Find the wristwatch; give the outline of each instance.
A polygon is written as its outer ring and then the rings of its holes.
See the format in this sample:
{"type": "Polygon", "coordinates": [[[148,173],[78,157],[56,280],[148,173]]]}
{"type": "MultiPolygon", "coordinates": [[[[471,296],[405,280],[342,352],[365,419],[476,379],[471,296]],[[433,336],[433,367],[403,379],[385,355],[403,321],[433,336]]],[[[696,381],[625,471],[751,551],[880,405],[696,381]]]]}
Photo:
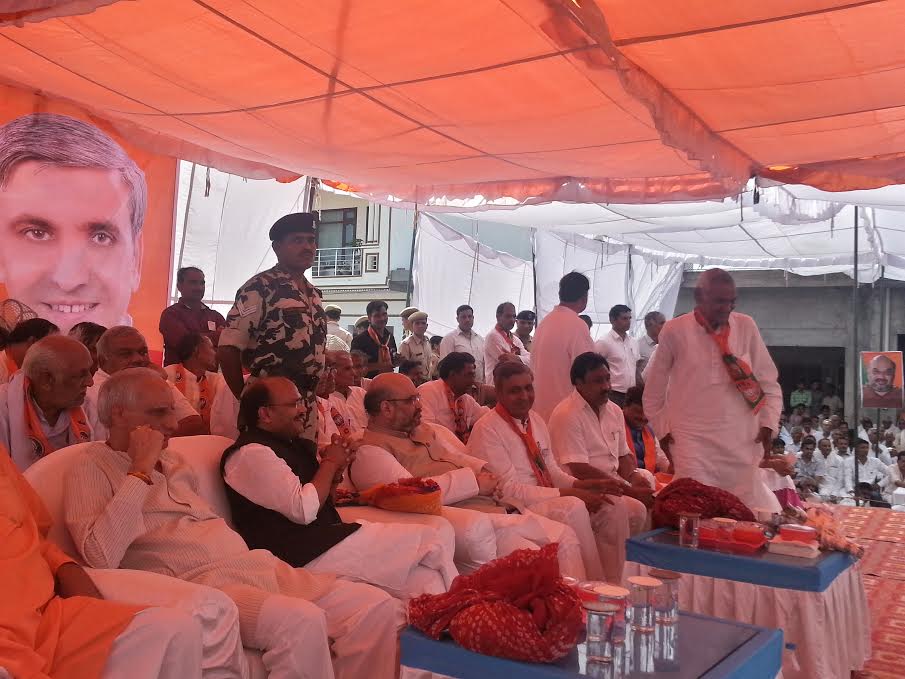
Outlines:
{"type": "Polygon", "coordinates": [[[127,472],[127,476],[132,476],[141,480],[148,485],[153,485],[153,481],[149,475],[142,472],[134,471],[127,472]]]}

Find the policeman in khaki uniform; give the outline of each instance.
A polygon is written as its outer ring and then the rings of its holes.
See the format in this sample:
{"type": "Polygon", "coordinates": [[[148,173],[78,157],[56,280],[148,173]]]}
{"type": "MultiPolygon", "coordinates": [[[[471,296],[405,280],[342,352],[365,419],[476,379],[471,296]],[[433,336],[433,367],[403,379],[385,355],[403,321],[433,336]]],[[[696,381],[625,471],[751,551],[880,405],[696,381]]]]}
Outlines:
{"type": "MultiPolygon", "coordinates": [[[[316,442],[317,428],[316,387],[325,367],[325,349],[327,334],[327,318],[321,303],[321,293],[303,276],[313,263],[316,250],[317,215],[313,213],[293,213],[280,218],[271,228],[269,234],[278,262],[276,266],[251,278],[238,290],[235,303],[227,317],[227,326],[221,333],[218,355],[225,380],[236,397],[240,398],[244,385],[241,356],[247,352],[251,378],[277,375],[286,377],[295,383],[302,397],[305,428],[303,438],[316,442]]],[[[279,403],[270,405],[275,408],[292,408],[297,404],[279,403]]]]}
{"type": "Polygon", "coordinates": [[[408,321],[412,333],[400,344],[399,355],[404,359],[419,362],[422,366],[422,374],[425,379],[430,379],[432,364],[432,352],[429,339],[425,334],[428,326],[428,315],[421,311],[415,311],[409,316],[408,321]]]}

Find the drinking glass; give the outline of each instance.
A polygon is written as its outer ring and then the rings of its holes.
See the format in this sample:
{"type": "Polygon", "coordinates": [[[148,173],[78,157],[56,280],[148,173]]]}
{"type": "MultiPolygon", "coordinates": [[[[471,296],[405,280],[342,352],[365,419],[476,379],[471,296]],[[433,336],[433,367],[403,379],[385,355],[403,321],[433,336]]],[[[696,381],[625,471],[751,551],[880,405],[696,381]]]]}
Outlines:
{"type": "Polygon", "coordinates": [[[694,513],[679,513],[679,542],[680,546],[697,549],[699,541],[700,514],[694,513]]]}
{"type": "Polygon", "coordinates": [[[662,581],[662,586],[653,591],[653,602],[655,621],[658,625],[663,624],[671,625],[678,622],[679,604],[679,584],[681,576],[678,572],[656,569],[650,569],[649,575],[662,581]]]}
{"type": "Polygon", "coordinates": [[[662,582],[656,578],[640,576],[635,576],[627,579],[631,587],[632,627],[635,631],[647,634],[654,631],[653,602],[653,591],[662,586],[662,582]]]}
{"type": "Polygon", "coordinates": [[[603,583],[595,587],[596,600],[586,599],[582,601],[587,617],[586,633],[587,655],[588,662],[596,662],[609,663],[613,657],[614,644],[621,643],[625,635],[625,611],[629,592],[623,588],[603,583]]]}

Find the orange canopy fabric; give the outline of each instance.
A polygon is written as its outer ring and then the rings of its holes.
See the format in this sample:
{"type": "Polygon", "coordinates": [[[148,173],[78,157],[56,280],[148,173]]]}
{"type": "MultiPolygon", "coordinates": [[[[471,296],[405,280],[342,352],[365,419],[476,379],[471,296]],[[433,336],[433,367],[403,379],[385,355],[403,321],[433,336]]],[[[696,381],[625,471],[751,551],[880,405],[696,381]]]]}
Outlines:
{"type": "Polygon", "coordinates": [[[653,202],[698,199],[737,194],[753,173],[835,190],[873,187],[905,180],[904,42],[893,28],[905,20],[905,0],[841,2],[810,0],[672,0],[667,6],[652,0],[407,0],[336,0],[329,2],[266,0],[0,0],[0,81],[78,103],[116,127],[126,138],[151,150],[249,177],[290,179],[306,173],[379,198],[399,198],[430,206],[461,200],[653,202]]]}

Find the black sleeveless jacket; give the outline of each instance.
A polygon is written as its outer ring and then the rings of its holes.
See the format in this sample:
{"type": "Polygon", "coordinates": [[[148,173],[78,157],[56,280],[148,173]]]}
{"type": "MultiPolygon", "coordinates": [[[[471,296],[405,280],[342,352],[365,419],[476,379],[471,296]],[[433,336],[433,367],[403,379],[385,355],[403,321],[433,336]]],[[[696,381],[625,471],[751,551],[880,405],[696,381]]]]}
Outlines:
{"type": "MultiPolygon", "coordinates": [[[[300,567],[324,553],[361,527],[359,523],[343,523],[330,498],[326,500],[314,521],[306,525],[295,523],[278,512],[255,504],[230,487],[224,480],[227,498],[231,509],[234,525],[251,549],[266,549],[290,565],[300,567]]],[[[261,429],[250,429],[241,433],[235,444],[224,451],[220,465],[221,477],[225,477],[225,466],[228,459],[242,446],[253,443],[259,443],[271,448],[278,457],[282,458],[303,483],[310,483],[319,467],[314,442],[299,438],[289,442],[261,429]]]]}

